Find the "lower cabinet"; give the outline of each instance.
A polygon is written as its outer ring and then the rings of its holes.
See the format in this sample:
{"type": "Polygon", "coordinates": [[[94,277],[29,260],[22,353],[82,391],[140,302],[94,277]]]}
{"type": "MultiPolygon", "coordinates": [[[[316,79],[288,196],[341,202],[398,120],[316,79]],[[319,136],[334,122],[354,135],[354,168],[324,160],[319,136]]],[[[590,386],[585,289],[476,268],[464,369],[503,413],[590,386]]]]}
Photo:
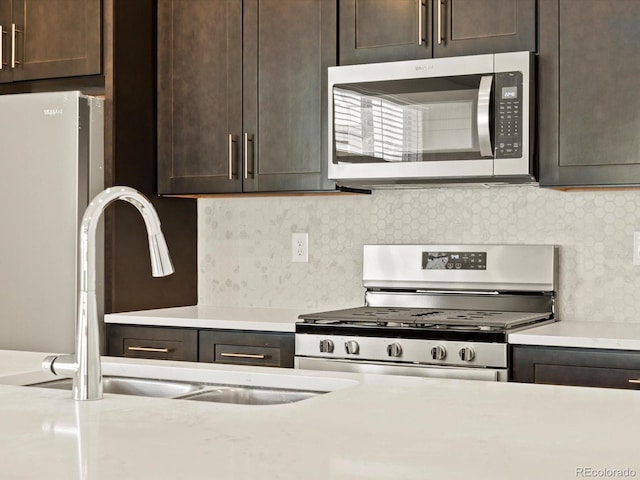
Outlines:
{"type": "Polygon", "coordinates": [[[292,368],[294,357],[294,335],[285,333],[259,333],[248,331],[211,330],[201,330],[199,336],[199,362],[241,364],[292,368]]]}
{"type": "Polygon", "coordinates": [[[107,355],[140,358],[248,365],[292,368],[294,361],[294,333],[206,329],[107,324],[107,355]]]}
{"type": "Polygon", "coordinates": [[[583,386],[628,389],[640,389],[640,351],[634,351],[536,346],[521,346],[517,345],[511,347],[511,381],[517,382],[560,385],[583,386]]]}
{"type": "Polygon", "coordinates": [[[107,355],[140,358],[187,361],[198,361],[198,329],[163,327],[151,327],[120,325],[107,325],[107,355]]]}

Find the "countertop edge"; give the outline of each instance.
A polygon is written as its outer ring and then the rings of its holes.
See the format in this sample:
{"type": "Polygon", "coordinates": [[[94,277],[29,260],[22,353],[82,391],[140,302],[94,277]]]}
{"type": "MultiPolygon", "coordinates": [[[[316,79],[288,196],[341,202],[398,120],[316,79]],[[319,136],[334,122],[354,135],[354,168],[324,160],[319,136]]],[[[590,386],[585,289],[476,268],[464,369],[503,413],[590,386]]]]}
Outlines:
{"type": "Polygon", "coordinates": [[[508,344],[513,345],[542,346],[576,348],[625,350],[640,351],[640,325],[623,323],[607,322],[564,322],[560,321],[553,324],[536,327],[508,335],[508,344]]]}

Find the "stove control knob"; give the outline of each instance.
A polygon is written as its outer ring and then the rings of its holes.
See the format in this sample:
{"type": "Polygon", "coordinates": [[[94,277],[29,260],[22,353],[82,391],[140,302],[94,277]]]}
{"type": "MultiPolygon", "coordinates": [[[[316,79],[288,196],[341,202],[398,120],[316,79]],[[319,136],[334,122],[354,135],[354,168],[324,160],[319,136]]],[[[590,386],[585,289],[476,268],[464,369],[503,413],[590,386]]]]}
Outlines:
{"type": "Polygon", "coordinates": [[[434,360],[441,360],[445,359],[447,353],[445,347],[442,345],[437,345],[433,347],[432,347],[430,352],[431,354],[431,358],[434,360]]]}
{"type": "Polygon", "coordinates": [[[472,347],[467,346],[462,348],[461,348],[459,352],[459,356],[462,361],[471,361],[473,360],[475,356],[475,352],[472,347]]]}
{"type": "Polygon", "coordinates": [[[402,348],[400,344],[396,343],[392,343],[387,346],[387,350],[388,356],[393,357],[400,357],[402,354],[402,348]]]}
{"type": "Polygon", "coordinates": [[[359,351],[360,347],[357,341],[352,340],[350,341],[345,342],[345,349],[347,354],[359,354],[359,351]]]}
{"type": "Polygon", "coordinates": [[[321,353],[333,353],[334,349],[334,344],[332,340],[326,339],[325,340],[321,340],[319,343],[319,349],[321,353]]]}

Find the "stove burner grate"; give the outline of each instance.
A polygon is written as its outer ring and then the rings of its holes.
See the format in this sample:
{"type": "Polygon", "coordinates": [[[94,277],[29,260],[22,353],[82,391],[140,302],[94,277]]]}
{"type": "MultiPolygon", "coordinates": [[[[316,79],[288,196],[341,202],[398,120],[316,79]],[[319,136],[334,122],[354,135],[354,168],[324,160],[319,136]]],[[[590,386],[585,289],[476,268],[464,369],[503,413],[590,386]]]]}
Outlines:
{"type": "Polygon", "coordinates": [[[443,309],[432,309],[401,307],[364,307],[325,312],[300,316],[307,323],[360,326],[373,326],[383,328],[426,328],[443,330],[447,329],[455,330],[494,331],[504,330],[551,317],[549,313],[519,312],[443,309]]]}

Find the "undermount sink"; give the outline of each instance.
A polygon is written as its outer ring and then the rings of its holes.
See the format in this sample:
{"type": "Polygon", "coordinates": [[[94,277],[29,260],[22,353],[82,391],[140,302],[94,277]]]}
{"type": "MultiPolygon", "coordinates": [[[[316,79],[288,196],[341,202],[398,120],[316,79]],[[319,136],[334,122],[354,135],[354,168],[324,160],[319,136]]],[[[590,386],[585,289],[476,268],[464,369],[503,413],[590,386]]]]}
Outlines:
{"type": "MultiPolygon", "coordinates": [[[[192,400],[196,401],[252,405],[269,405],[291,403],[314,397],[327,392],[307,390],[271,388],[237,385],[223,385],[137,378],[129,377],[103,376],[103,389],[105,393],[192,400]]],[[[72,390],[72,379],[67,377],[62,379],[27,385],[33,387],[72,390]]]]}
{"type": "Polygon", "coordinates": [[[209,402],[228,403],[250,405],[268,405],[290,403],[299,401],[317,396],[326,392],[302,390],[276,389],[238,386],[222,386],[211,389],[207,389],[203,391],[185,395],[181,399],[209,402]]]}
{"type": "MultiPolygon", "coordinates": [[[[167,398],[175,398],[180,396],[202,390],[202,385],[190,383],[164,380],[157,380],[127,377],[103,376],[103,389],[104,393],[108,393],[130,395],[154,397],[167,398]]],[[[64,378],[62,379],[33,384],[28,386],[66,390],[71,390],[73,382],[71,378],[64,378]]]]}

